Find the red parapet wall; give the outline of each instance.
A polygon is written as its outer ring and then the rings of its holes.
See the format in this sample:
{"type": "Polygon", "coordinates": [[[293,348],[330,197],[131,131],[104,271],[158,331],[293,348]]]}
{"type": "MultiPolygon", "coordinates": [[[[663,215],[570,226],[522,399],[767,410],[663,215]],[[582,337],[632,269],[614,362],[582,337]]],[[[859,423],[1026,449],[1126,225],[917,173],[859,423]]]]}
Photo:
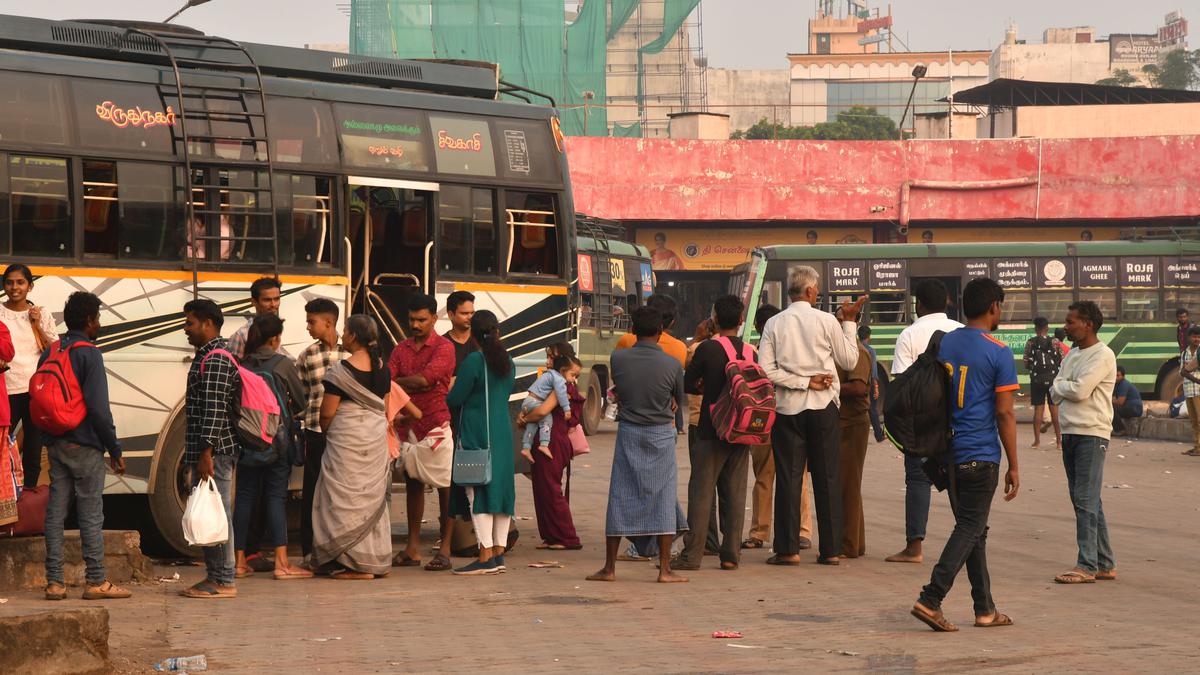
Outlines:
{"type": "Polygon", "coordinates": [[[567,145],[576,211],[603,218],[623,220],[726,221],[800,220],[823,221],[901,221],[902,193],[907,192],[907,216],[912,220],[1124,219],[1200,217],[1200,136],[950,141],[696,141],[571,137],[567,145]]]}

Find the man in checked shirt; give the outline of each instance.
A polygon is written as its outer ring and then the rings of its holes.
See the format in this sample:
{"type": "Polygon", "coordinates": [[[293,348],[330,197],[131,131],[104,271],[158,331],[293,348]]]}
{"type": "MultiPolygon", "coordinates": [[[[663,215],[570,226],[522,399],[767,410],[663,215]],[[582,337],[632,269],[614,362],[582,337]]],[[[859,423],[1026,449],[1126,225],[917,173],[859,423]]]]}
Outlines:
{"type": "Polygon", "coordinates": [[[301,546],[303,555],[307,558],[312,550],[312,507],[315,488],[321,469],[321,464],[326,442],[319,425],[319,414],[324,392],[323,377],[330,367],[349,356],[349,352],[340,346],[337,328],[339,307],[327,298],[315,298],[305,305],[307,330],[316,341],[304,349],[296,361],[296,366],[307,396],[307,405],[304,418],[306,449],[303,480],[301,524],[301,546]]]}
{"type": "Polygon", "coordinates": [[[228,519],[229,539],[223,544],[203,548],[207,574],[206,579],[181,592],[182,596],[194,598],[236,598],[231,491],[238,450],[230,412],[239,382],[237,366],[227,349],[227,342],[219,336],[224,319],[220,308],[209,299],[194,299],[184,305],[185,318],[184,331],[190,344],[197,350],[188,373],[185,404],[186,430],[185,464],[191,467],[193,481],[197,483],[204,478],[214,478],[228,519]]]}

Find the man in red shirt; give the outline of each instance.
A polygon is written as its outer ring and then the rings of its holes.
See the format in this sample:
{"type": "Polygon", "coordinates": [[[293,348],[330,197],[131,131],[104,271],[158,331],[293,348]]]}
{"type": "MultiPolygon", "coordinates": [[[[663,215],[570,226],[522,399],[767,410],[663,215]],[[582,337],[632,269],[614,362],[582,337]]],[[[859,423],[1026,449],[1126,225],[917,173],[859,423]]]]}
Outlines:
{"type": "MultiPolygon", "coordinates": [[[[449,425],[450,415],[446,398],[456,363],[454,343],[434,331],[437,309],[436,299],[428,295],[417,294],[409,302],[409,337],[396,346],[389,359],[389,368],[393,379],[410,395],[412,403],[423,413],[420,420],[400,422],[397,428],[400,439],[407,439],[409,430],[420,440],[436,428],[449,425]]],[[[392,562],[397,566],[416,566],[420,564],[420,528],[425,506],[424,483],[412,477],[406,477],[408,545],[392,562]]],[[[441,541],[439,552],[424,568],[428,571],[444,571],[452,568],[449,560],[453,522],[448,516],[449,496],[449,472],[448,468],[444,487],[439,485],[441,541]]],[[[444,448],[444,452],[452,452],[452,446],[444,448]]]]}

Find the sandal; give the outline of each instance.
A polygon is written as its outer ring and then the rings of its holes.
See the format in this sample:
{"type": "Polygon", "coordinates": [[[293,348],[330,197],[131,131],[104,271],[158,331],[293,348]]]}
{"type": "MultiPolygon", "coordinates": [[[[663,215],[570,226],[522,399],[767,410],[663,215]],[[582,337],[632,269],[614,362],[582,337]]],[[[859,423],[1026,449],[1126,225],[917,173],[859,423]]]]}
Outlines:
{"type": "Polygon", "coordinates": [[[954,632],[958,631],[957,626],[947,620],[940,609],[932,613],[921,605],[915,604],[909,613],[927,625],[936,632],[954,632]]]}
{"type": "Polygon", "coordinates": [[[290,568],[283,570],[276,570],[273,574],[275,580],[286,580],[312,578],[315,575],[311,571],[299,567],[295,568],[290,568]]]}
{"type": "Polygon", "coordinates": [[[235,569],[235,579],[240,579],[250,577],[255,574],[255,570],[247,566],[248,567],[240,567],[235,569]]]}
{"type": "Polygon", "coordinates": [[[45,600],[64,600],[66,597],[66,589],[63,584],[55,582],[49,582],[45,588],[45,600]]]}
{"type": "Polygon", "coordinates": [[[1055,577],[1054,582],[1061,584],[1086,584],[1095,583],[1096,576],[1077,570],[1071,570],[1055,577]]]}
{"type": "Polygon", "coordinates": [[[1111,569],[1109,570],[1102,570],[1098,571],[1095,575],[1096,580],[1117,580],[1117,573],[1115,569],[1111,569]]]}
{"type": "Polygon", "coordinates": [[[394,567],[412,567],[421,565],[421,560],[412,558],[402,551],[393,558],[391,565],[394,567]]]}
{"type": "Polygon", "coordinates": [[[566,550],[567,546],[560,544],[551,544],[544,542],[536,546],[535,548],[541,550],[566,550]]]}
{"type": "Polygon", "coordinates": [[[720,565],[720,569],[726,571],[733,571],[738,569],[739,565],[738,563],[730,561],[723,561],[720,565]]]}
{"type": "Polygon", "coordinates": [[[347,569],[342,569],[329,574],[331,579],[344,580],[372,580],[375,578],[374,574],[356,571],[347,569]]]}
{"type": "Polygon", "coordinates": [[[985,628],[990,627],[1001,627],[1014,625],[1011,617],[997,611],[995,612],[991,621],[987,622],[980,622],[979,617],[976,618],[974,625],[976,627],[981,627],[985,628]]]}
{"type": "Polygon", "coordinates": [[[424,570],[433,572],[444,571],[448,571],[452,569],[452,564],[450,560],[439,553],[429,563],[424,566],[424,570]]]}
{"type": "Polygon", "coordinates": [[[766,561],[766,564],[770,565],[787,566],[799,566],[802,562],[798,559],[792,560],[784,557],[778,554],[769,557],[766,561]]]}
{"type": "Polygon", "coordinates": [[[750,537],[743,541],[741,545],[741,549],[760,549],[764,547],[765,543],[764,541],[753,537],[750,537]]]}
{"type": "Polygon", "coordinates": [[[232,586],[220,586],[209,580],[206,579],[180,592],[180,595],[184,597],[202,599],[216,599],[237,598],[237,589],[232,586]]]}
{"type": "Polygon", "coordinates": [[[131,597],[131,592],[123,588],[117,586],[106,580],[100,584],[93,586],[89,585],[85,590],[82,596],[83,600],[123,599],[131,597]]]}

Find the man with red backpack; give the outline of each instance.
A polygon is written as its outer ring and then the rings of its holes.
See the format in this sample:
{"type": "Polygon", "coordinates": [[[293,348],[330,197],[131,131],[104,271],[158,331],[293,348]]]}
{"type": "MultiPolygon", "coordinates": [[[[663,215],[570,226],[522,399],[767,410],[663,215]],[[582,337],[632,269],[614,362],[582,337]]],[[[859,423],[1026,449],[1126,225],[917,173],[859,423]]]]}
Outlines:
{"type": "Polygon", "coordinates": [[[716,299],[712,313],[718,334],[698,346],[685,372],[685,391],[702,395],[699,420],[695,433],[695,443],[690,444],[691,471],[688,489],[688,518],[689,530],[685,536],[683,550],[671,564],[674,569],[696,570],[700,567],[715,493],[719,498],[721,537],[719,552],[721,569],[732,570],[738,567],[740,556],[740,540],[745,516],[746,480],[749,463],[749,443],[763,443],[769,436],[770,424],[774,416],[773,388],[757,364],[757,358],[750,346],[737,337],[744,306],[736,296],[727,295],[716,299]],[[747,409],[741,396],[756,385],[769,389],[770,401],[753,430],[741,423],[754,413],[747,409]],[[759,433],[759,438],[751,440],[752,433],[759,433]]]}
{"type": "Polygon", "coordinates": [[[100,299],[92,293],[76,292],[67,299],[62,316],[69,331],[42,354],[37,371],[30,380],[31,413],[35,424],[46,434],[51,479],[45,524],[47,600],[64,600],[66,595],[63,565],[64,524],[73,496],[76,506],[83,558],[86,566],[86,586],[82,597],[87,600],[128,598],[132,593],[106,580],[103,535],[103,493],[106,471],[103,453],[110,455],[109,465],[115,474],[124,475],[125,467],[110,408],[106,374],[101,351],[93,344],[100,331],[100,299]]]}

